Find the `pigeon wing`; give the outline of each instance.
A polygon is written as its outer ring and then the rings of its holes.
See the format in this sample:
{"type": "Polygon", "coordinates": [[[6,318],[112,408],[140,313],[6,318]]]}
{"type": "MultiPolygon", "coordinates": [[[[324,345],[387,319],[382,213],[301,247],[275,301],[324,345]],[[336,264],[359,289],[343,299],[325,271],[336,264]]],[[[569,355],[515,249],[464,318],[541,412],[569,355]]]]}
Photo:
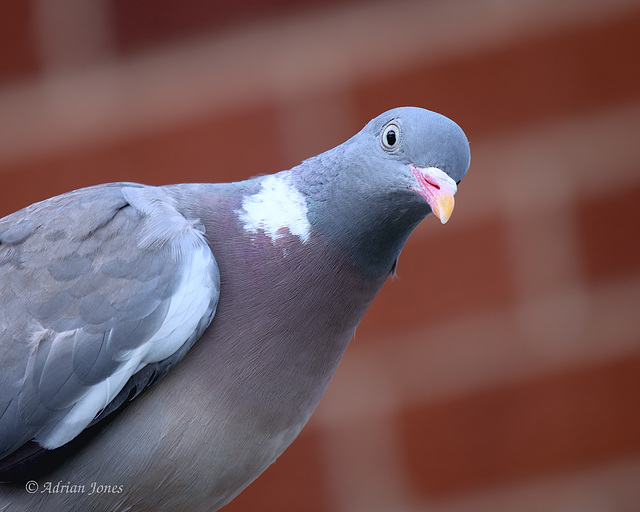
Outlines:
{"type": "Polygon", "coordinates": [[[50,450],[73,440],[80,432],[161,377],[179,361],[209,325],[218,303],[220,280],[216,261],[204,237],[204,225],[182,214],[162,188],[131,184],[112,184],[82,189],[37,203],[0,220],[0,459],[32,439],[50,450]]]}

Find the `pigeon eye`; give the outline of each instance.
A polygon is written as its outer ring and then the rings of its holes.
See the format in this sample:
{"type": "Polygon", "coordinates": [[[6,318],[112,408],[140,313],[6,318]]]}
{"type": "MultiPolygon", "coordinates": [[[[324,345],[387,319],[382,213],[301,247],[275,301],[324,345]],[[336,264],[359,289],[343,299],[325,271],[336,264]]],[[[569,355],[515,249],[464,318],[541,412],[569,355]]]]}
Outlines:
{"type": "Polygon", "coordinates": [[[400,138],[400,128],[395,124],[389,124],[384,130],[381,137],[381,141],[382,145],[385,150],[393,150],[398,146],[400,138]]]}

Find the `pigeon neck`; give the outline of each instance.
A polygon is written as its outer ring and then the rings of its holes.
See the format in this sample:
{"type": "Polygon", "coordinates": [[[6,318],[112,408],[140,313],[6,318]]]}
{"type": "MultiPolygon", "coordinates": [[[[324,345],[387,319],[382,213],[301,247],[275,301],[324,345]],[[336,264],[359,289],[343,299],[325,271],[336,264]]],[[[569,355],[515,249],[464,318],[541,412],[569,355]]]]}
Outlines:
{"type": "Polygon", "coordinates": [[[307,197],[309,221],[319,234],[347,255],[354,267],[371,279],[385,278],[393,271],[400,252],[411,232],[429,211],[424,202],[419,199],[416,194],[408,190],[388,191],[353,178],[359,173],[351,169],[340,169],[340,156],[331,151],[304,162],[292,171],[299,181],[298,188],[307,197]]]}

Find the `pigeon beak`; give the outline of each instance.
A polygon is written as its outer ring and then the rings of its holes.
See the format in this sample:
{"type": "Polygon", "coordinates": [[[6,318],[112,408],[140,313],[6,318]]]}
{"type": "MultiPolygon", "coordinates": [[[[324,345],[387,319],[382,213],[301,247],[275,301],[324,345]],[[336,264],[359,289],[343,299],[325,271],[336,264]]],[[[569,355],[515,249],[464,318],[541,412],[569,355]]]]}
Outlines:
{"type": "Polygon", "coordinates": [[[435,167],[421,168],[412,165],[410,168],[417,181],[418,185],[414,190],[426,200],[434,213],[440,220],[443,225],[449,220],[454,208],[454,195],[457,190],[457,186],[454,180],[443,171],[435,167]]]}

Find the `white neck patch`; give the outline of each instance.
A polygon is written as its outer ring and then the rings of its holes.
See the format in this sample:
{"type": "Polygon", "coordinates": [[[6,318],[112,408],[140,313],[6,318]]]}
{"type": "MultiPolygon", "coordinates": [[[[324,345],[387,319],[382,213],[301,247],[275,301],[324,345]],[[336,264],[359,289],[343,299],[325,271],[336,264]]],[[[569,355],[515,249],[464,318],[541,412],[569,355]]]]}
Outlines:
{"type": "Polygon", "coordinates": [[[271,175],[264,177],[261,181],[261,189],[255,194],[243,198],[242,209],[237,212],[246,232],[256,235],[259,231],[263,231],[274,243],[285,234],[284,230],[298,237],[303,243],[308,240],[310,233],[310,226],[307,215],[307,207],[305,198],[290,182],[285,174],[281,173],[277,175],[271,175]]]}

